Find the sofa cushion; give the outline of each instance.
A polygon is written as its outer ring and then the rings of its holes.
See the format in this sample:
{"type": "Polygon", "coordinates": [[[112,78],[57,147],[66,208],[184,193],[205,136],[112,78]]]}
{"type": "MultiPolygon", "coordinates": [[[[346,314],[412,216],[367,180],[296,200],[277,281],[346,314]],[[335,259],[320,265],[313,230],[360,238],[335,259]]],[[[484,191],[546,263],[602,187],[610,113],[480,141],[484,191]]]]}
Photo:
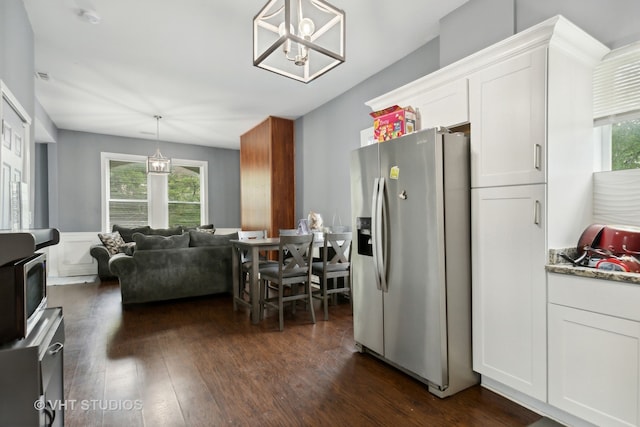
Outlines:
{"type": "Polygon", "coordinates": [[[110,233],[98,233],[98,237],[111,255],[115,254],[119,252],[119,248],[125,245],[125,242],[118,231],[110,233]]]}
{"type": "Polygon", "coordinates": [[[183,233],[183,227],[181,226],[175,226],[177,227],[169,228],[164,228],[158,229],[150,228],[148,232],[142,234],[151,235],[170,236],[175,235],[179,235],[183,233]]]}
{"type": "Polygon", "coordinates": [[[134,228],[122,227],[116,224],[112,225],[112,231],[114,232],[118,231],[125,242],[133,242],[133,234],[136,233],[148,234],[150,230],[150,226],[138,227],[134,228]]]}
{"type": "Polygon", "coordinates": [[[217,235],[206,232],[191,230],[193,231],[189,231],[190,239],[190,247],[215,246],[226,246],[230,245],[230,240],[239,238],[237,233],[228,234],[224,235],[217,235]]]}
{"type": "Polygon", "coordinates": [[[185,233],[185,234],[169,236],[149,235],[145,235],[141,233],[134,233],[133,238],[136,244],[136,251],[159,249],[176,249],[189,247],[190,235],[185,233]]]}

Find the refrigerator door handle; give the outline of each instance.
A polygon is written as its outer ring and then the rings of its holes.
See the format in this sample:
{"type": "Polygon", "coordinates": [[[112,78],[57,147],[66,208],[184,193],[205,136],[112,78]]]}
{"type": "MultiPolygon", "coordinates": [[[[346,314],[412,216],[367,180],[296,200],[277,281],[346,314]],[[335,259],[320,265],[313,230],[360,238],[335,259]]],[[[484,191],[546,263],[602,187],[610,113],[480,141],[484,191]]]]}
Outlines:
{"type": "Polygon", "coordinates": [[[377,240],[378,242],[377,228],[379,221],[377,214],[377,210],[379,195],[379,189],[380,179],[375,177],[374,184],[372,200],[372,206],[371,210],[372,214],[371,227],[372,251],[376,282],[376,286],[378,290],[382,290],[379,272],[378,258],[378,254],[376,244],[377,240]]]}
{"type": "Polygon", "coordinates": [[[379,185],[378,196],[376,211],[377,220],[376,225],[376,240],[374,241],[377,252],[377,269],[381,287],[383,292],[388,292],[388,286],[386,278],[386,266],[383,239],[387,236],[386,231],[385,198],[385,178],[381,177],[379,185]]]}

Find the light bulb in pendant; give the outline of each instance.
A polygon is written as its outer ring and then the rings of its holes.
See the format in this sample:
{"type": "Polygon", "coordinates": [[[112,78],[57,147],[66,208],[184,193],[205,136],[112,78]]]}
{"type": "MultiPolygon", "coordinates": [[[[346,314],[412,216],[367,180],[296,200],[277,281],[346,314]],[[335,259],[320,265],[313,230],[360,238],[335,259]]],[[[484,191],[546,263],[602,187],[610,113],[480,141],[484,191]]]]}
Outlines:
{"type": "MultiPolygon", "coordinates": [[[[286,27],[285,22],[283,22],[279,25],[278,30],[279,36],[286,36],[286,27]]],[[[283,48],[283,50],[286,56],[290,51],[291,49],[291,42],[292,41],[288,40],[284,43],[283,48]]],[[[295,30],[293,26],[294,25],[290,25],[289,32],[289,34],[294,34],[295,36],[295,30]]]]}
{"type": "Polygon", "coordinates": [[[306,39],[308,39],[315,31],[315,25],[313,21],[312,20],[308,18],[304,18],[299,22],[298,27],[299,32],[300,36],[306,39]]]}

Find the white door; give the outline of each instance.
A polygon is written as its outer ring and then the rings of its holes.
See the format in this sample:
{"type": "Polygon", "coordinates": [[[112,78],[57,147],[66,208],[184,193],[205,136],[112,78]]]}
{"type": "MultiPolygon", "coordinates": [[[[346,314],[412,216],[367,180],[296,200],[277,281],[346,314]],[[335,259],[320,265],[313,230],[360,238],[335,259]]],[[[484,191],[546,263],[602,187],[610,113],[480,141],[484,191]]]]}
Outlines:
{"type": "Polygon", "coordinates": [[[515,389],[541,400],[546,401],[546,284],[545,267],[547,256],[545,240],[545,197],[546,185],[537,185],[472,189],[472,309],[473,331],[473,369],[478,372],[515,389]]]}
{"type": "Polygon", "coordinates": [[[471,187],[481,187],[542,183],[546,182],[546,143],[546,96],[546,64],[547,52],[546,48],[539,48],[487,68],[469,77],[469,111],[473,137],[471,139],[471,187]]]}

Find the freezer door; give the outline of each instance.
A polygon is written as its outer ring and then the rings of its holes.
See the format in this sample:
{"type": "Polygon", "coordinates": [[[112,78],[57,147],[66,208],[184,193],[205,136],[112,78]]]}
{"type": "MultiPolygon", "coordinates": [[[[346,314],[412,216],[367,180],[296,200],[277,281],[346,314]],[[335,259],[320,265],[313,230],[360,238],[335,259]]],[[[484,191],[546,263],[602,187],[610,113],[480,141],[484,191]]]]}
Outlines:
{"type": "Polygon", "coordinates": [[[372,206],[374,194],[374,183],[379,177],[378,148],[376,144],[353,151],[351,157],[351,171],[352,229],[355,234],[352,245],[352,288],[354,333],[355,341],[365,347],[379,354],[383,354],[383,325],[382,292],[377,288],[375,275],[376,271],[371,249],[371,228],[372,206]]]}
{"type": "Polygon", "coordinates": [[[384,357],[436,385],[443,386],[448,382],[447,362],[446,297],[444,244],[442,136],[433,130],[427,130],[388,142],[379,144],[381,172],[386,182],[385,203],[385,257],[389,292],[383,294],[384,312],[384,357]]]}

